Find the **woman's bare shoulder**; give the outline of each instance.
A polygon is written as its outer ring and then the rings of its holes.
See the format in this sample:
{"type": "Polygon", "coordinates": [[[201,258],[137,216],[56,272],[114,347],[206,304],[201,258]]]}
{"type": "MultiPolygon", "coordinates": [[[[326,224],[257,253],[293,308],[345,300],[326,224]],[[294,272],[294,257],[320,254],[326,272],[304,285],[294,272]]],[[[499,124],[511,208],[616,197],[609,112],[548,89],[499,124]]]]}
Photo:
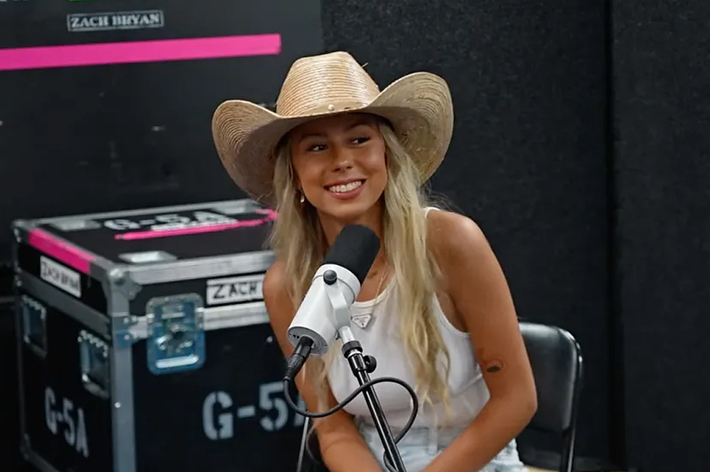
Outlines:
{"type": "Polygon", "coordinates": [[[282,261],[276,260],[272,266],[266,272],[263,283],[263,295],[267,310],[272,321],[276,318],[279,319],[284,318],[290,321],[294,314],[293,304],[289,295],[288,279],[286,270],[286,266],[282,261]]]}
{"type": "Polygon", "coordinates": [[[282,261],[277,259],[266,272],[263,283],[264,296],[281,294],[286,287],[286,283],[287,279],[286,274],[286,265],[282,261]]]}
{"type": "Polygon", "coordinates": [[[462,214],[444,210],[435,210],[428,213],[427,220],[429,244],[435,254],[437,261],[441,264],[451,263],[456,264],[457,258],[463,255],[487,249],[488,245],[486,238],[478,224],[471,218],[462,214]]]}

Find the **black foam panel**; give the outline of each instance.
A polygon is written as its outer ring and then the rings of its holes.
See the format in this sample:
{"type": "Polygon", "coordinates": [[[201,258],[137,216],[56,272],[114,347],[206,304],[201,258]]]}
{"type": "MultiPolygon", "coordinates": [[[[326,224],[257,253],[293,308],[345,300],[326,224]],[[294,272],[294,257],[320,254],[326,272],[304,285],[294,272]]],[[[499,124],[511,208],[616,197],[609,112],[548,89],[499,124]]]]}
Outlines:
{"type": "Polygon", "coordinates": [[[630,463],[645,472],[707,471],[710,460],[708,437],[710,429],[710,411],[707,407],[710,378],[707,367],[710,351],[707,334],[710,329],[710,181],[710,70],[708,32],[710,21],[710,4],[701,0],[664,2],[614,1],[614,107],[616,133],[615,154],[618,191],[618,222],[620,301],[624,337],[627,445],[630,463]]]}
{"type": "Polygon", "coordinates": [[[429,0],[400,0],[396,2],[365,2],[353,0],[328,0],[323,5],[324,37],[327,50],[345,49],[354,55],[383,87],[405,73],[423,69],[440,74],[450,83],[455,105],[455,133],[449,154],[432,181],[433,190],[443,193],[465,213],[476,220],[488,236],[510,281],[520,318],[560,325],[572,332],[583,346],[586,364],[586,377],[578,434],[578,454],[606,460],[609,454],[609,355],[606,155],[605,150],[605,94],[604,1],[563,1],[533,2],[501,0],[433,2],[429,0]]]}

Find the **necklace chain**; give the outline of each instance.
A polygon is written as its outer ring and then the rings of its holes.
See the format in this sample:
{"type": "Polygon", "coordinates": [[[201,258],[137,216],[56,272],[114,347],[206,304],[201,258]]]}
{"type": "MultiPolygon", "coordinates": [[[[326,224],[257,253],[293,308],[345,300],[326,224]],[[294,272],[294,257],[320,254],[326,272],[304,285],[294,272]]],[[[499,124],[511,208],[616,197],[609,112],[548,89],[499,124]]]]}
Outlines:
{"type": "MultiPolygon", "coordinates": [[[[373,314],[374,308],[374,302],[372,307],[370,307],[369,313],[364,313],[356,315],[351,314],[351,318],[360,328],[365,329],[369,324],[373,314]]],[[[374,296],[372,300],[374,301],[378,296],[388,270],[389,264],[388,260],[385,258],[385,266],[381,275],[379,279],[378,287],[374,296]]]]}
{"type": "Polygon", "coordinates": [[[388,261],[386,258],[385,262],[385,266],[382,273],[381,277],[380,277],[377,289],[373,298],[375,298],[380,295],[379,294],[382,284],[387,273],[388,267],[388,261]]]}

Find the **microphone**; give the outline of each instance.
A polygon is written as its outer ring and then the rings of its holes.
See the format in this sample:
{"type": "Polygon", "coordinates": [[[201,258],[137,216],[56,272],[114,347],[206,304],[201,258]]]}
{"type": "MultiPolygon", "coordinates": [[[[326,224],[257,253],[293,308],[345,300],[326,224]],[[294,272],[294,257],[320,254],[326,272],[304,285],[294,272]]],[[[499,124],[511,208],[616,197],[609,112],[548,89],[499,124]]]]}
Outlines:
{"type": "Polygon", "coordinates": [[[350,307],[358,296],[361,286],[375,259],[380,248],[380,240],[370,228],[362,225],[347,225],[341,231],[312,279],[311,285],[287,331],[288,340],[295,348],[287,363],[285,379],[293,380],[309,356],[325,354],[334,340],[339,336],[346,342],[352,340],[352,334],[350,330],[350,307]]]}

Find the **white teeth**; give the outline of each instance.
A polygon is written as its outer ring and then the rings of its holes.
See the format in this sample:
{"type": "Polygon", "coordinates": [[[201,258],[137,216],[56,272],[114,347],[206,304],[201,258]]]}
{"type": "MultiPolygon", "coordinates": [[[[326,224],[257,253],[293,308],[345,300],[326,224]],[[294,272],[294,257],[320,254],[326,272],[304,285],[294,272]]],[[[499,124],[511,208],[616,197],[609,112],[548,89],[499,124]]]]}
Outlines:
{"type": "Polygon", "coordinates": [[[343,185],[337,185],[329,187],[328,190],[335,193],[343,193],[351,191],[357,188],[362,185],[362,181],[356,181],[343,185]]]}

